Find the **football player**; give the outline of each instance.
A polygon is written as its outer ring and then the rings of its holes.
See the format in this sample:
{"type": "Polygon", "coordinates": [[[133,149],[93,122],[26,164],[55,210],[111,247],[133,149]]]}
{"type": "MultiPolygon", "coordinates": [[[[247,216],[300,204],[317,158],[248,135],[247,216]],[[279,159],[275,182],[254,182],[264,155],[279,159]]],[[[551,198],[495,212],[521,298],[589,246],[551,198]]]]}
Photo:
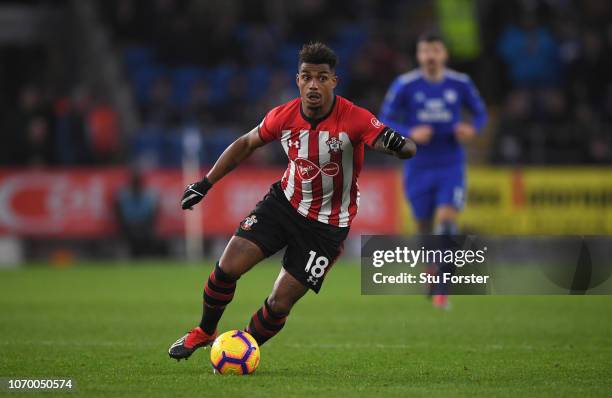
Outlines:
{"type": "MultiPolygon", "coordinates": [[[[416,142],[419,153],[409,162],[405,162],[404,173],[404,185],[405,193],[410,202],[419,233],[449,236],[457,234],[457,218],[464,205],[465,197],[465,156],[463,144],[472,140],[485,125],[487,116],[484,104],[469,76],[447,68],[448,53],[442,38],[433,32],[419,37],[417,45],[417,58],[419,68],[399,76],[391,85],[381,108],[380,121],[416,142]],[[471,121],[466,121],[461,113],[466,108],[471,114],[471,121]]],[[[446,284],[432,285],[431,295],[434,306],[444,308],[448,305],[446,284]]],[[[450,264],[438,264],[436,273],[452,272],[450,264]]]]}
{"type": "Polygon", "coordinates": [[[226,307],[232,300],[239,278],[259,262],[285,248],[281,270],[269,295],[254,313],[245,329],[261,345],[274,336],[282,329],[294,304],[310,290],[318,293],[327,274],[340,254],[359,205],[359,191],[357,183],[363,162],[364,145],[402,159],[409,159],[416,154],[416,144],[381,122],[368,111],[333,93],[338,81],[335,71],[338,56],[323,43],[312,43],[303,46],[300,52],[296,80],[300,96],[269,111],[260,124],[229,146],[202,180],[189,185],[184,192],[181,204],[183,209],[189,209],[201,201],[214,185],[260,147],[274,141],[278,141],[288,156],[288,166],[281,178],[239,225],[205,284],[202,319],[199,324],[170,347],[169,356],[178,360],[189,357],[196,349],[211,344],[217,335],[217,325],[226,307]]]}

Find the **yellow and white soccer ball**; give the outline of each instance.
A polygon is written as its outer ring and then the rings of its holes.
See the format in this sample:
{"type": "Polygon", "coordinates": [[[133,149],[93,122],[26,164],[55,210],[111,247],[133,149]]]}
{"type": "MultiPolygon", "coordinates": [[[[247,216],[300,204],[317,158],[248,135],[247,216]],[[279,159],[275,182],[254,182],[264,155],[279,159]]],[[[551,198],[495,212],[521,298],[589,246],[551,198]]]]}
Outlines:
{"type": "Polygon", "coordinates": [[[250,334],[244,331],[238,330],[231,330],[218,336],[212,345],[211,349],[210,358],[215,373],[245,375],[253,373],[258,367],[260,360],[260,352],[258,344],[250,334]]]}

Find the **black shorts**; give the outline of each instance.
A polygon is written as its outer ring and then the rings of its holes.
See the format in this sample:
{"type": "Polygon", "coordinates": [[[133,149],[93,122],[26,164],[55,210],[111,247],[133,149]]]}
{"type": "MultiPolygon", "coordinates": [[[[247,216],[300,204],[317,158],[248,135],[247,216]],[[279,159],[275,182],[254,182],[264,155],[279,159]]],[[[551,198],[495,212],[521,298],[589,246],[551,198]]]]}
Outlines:
{"type": "Polygon", "coordinates": [[[344,242],[350,229],[334,226],[309,219],[299,214],[287,200],[278,182],[272,185],[268,194],[258,203],[253,211],[240,224],[235,235],[246,239],[258,245],[266,256],[272,255],[287,246],[283,260],[283,268],[305,286],[318,293],[327,272],[342,252],[344,242]]]}

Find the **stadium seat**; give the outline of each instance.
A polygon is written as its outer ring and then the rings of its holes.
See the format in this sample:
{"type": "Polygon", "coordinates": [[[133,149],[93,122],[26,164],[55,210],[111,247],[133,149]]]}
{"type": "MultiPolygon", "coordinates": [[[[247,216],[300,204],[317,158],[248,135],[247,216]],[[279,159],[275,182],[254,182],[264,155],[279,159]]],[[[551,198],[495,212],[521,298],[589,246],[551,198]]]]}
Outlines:
{"type": "Polygon", "coordinates": [[[204,164],[213,164],[221,154],[237,137],[236,131],[231,128],[219,128],[214,131],[214,133],[209,132],[208,134],[202,137],[203,139],[201,161],[204,164]]]}
{"type": "Polygon", "coordinates": [[[267,66],[263,65],[259,65],[254,67],[249,68],[246,72],[248,79],[249,84],[248,91],[248,95],[250,100],[255,100],[260,98],[265,92],[269,84],[271,71],[267,66]]]}
{"type": "Polygon", "coordinates": [[[211,79],[210,81],[212,90],[211,101],[216,104],[224,103],[227,98],[227,92],[228,84],[234,75],[238,72],[236,67],[233,65],[223,64],[211,70],[211,79]]]}
{"type": "Polygon", "coordinates": [[[192,87],[199,81],[207,80],[208,76],[206,69],[201,67],[193,66],[186,66],[184,67],[178,67],[171,71],[172,89],[172,101],[175,106],[179,107],[183,107],[187,105],[190,99],[192,87]]]}
{"type": "Polygon", "coordinates": [[[288,43],[279,49],[278,56],[278,61],[280,66],[293,76],[297,68],[297,62],[298,64],[297,55],[300,50],[301,46],[300,44],[292,43],[288,43]]]}
{"type": "Polygon", "coordinates": [[[168,168],[180,168],[182,164],[183,144],[182,135],[180,129],[172,129],[166,131],[162,137],[163,147],[160,155],[160,166],[168,168]]]}
{"type": "Polygon", "coordinates": [[[137,101],[141,104],[146,104],[149,100],[153,83],[158,79],[167,75],[167,71],[165,67],[158,65],[142,65],[139,69],[135,70],[132,76],[132,83],[137,101]]]}
{"type": "Polygon", "coordinates": [[[130,75],[138,69],[142,67],[153,65],[156,62],[154,61],[155,55],[153,49],[149,47],[143,46],[131,46],[124,49],[123,55],[124,63],[130,75]]]}
{"type": "Polygon", "coordinates": [[[339,56],[346,55],[352,56],[363,44],[367,39],[367,30],[361,26],[356,24],[354,25],[346,25],[340,28],[337,33],[336,38],[337,45],[332,46],[339,56]]]}
{"type": "Polygon", "coordinates": [[[132,144],[131,145],[133,157],[139,164],[143,164],[147,166],[155,167],[160,165],[162,158],[162,154],[164,146],[164,133],[163,129],[155,127],[144,127],[136,132],[132,140],[132,144]]]}

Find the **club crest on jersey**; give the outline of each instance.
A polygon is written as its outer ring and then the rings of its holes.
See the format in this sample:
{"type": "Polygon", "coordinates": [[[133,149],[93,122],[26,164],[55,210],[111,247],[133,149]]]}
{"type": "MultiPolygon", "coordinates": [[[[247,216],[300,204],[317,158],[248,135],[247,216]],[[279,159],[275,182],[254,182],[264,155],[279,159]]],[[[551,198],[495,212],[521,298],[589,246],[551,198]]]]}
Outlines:
{"type": "Polygon", "coordinates": [[[338,138],[336,137],[332,137],[325,141],[325,142],[329,147],[329,153],[341,153],[342,151],[342,146],[343,142],[338,138]]]}
{"type": "Polygon", "coordinates": [[[246,218],[245,219],[240,225],[241,229],[248,231],[253,227],[253,225],[257,223],[258,221],[255,215],[251,215],[246,218]]]}
{"type": "Polygon", "coordinates": [[[332,177],[337,175],[339,171],[339,165],[334,162],[329,162],[320,167],[311,161],[307,159],[303,158],[296,158],[294,161],[296,169],[301,180],[306,182],[311,181],[317,177],[321,173],[327,176],[332,177]]]}
{"type": "Polygon", "coordinates": [[[453,103],[457,101],[457,95],[456,91],[452,90],[453,89],[449,89],[444,91],[444,97],[447,103],[453,103]]]}

